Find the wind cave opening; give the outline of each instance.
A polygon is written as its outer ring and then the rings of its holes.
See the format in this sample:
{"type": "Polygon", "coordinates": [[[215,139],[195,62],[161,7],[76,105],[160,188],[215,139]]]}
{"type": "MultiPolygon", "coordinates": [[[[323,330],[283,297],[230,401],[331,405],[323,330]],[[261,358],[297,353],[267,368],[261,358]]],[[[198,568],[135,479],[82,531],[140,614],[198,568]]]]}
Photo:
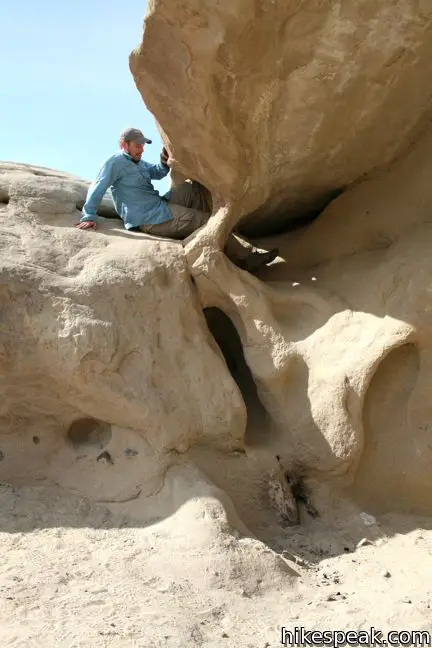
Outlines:
{"type": "Polygon", "coordinates": [[[268,437],[271,422],[270,417],[259,397],[257,387],[250,369],[246,362],[240,336],[233,322],[223,311],[216,307],[209,307],[204,309],[204,313],[208,327],[220,349],[225,359],[228,368],[241,393],[247,409],[247,419],[246,444],[251,445],[257,445],[268,437]]]}

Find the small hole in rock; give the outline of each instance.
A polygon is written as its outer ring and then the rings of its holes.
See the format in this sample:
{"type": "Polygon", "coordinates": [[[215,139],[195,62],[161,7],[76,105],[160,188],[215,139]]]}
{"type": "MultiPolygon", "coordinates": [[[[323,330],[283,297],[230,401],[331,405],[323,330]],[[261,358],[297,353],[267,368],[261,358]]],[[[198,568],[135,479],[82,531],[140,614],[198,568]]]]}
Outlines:
{"type": "Polygon", "coordinates": [[[32,440],[35,445],[36,445],[40,443],[40,438],[36,435],[32,437],[32,440]]]}
{"type": "Polygon", "coordinates": [[[87,447],[104,448],[110,441],[112,436],[111,427],[108,423],[89,418],[75,420],[68,429],[67,437],[71,444],[76,448],[85,446],[87,447]]]}
{"type": "Polygon", "coordinates": [[[139,452],[134,449],[130,448],[126,448],[124,451],[124,455],[128,457],[130,457],[137,456],[139,452]]]}
{"type": "Polygon", "coordinates": [[[4,453],[1,451],[0,452],[0,461],[3,461],[5,457],[4,453]]]}

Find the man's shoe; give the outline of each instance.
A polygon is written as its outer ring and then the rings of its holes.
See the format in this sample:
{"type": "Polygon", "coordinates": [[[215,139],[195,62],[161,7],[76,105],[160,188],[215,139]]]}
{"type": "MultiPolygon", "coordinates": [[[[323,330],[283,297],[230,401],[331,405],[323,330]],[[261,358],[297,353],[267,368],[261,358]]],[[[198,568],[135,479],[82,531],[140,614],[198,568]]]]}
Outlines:
{"type": "Polygon", "coordinates": [[[279,248],[275,248],[271,250],[263,253],[259,252],[255,252],[249,255],[245,263],[245,269],[251,273],[255,273],[256,272],[266,265],[270,263],[278,256],[279,252],[279,248]]]}

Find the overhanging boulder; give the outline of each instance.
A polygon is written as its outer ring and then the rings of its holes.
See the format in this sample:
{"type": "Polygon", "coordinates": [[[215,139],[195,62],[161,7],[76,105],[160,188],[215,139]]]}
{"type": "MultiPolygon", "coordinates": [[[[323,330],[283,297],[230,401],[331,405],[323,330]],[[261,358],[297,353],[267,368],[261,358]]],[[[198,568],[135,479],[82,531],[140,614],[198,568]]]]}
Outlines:
{"type": "Polygon", "coordinates": [[[155,0],[150,4],[142,44],[131,54],[130,65],[136,83],[148,108],[155,114],[179,168],[186,175],[199,180],[212,191],[217,203],[235,203],[237,218],[243,217],[242,230],[250,234],[264,234],[288,228],[293,222],[304,221],[320,211],[337,193],[375,169],[387,166],[414,140],[429,116],[431,107],[432,35],[430,28],[432,5],[425,2],[349,0],[331,2],[272,0],[222,0],[218,2],[155,0]]]}

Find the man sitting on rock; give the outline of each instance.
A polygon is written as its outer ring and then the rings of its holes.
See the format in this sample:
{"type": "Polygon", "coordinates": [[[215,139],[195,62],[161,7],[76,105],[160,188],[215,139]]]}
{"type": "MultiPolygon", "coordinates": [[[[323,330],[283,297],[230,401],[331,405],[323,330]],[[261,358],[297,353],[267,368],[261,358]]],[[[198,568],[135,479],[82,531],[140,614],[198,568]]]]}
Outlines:
{"type": "MultiPolygon", "coordinates": [[[[122,150],[106,160],[89,189],[80,222],[75,226],[79,229],[96,229],[97,210],[106,192],[110,188],[117,213],[122,219],[126,229],[174,239],[184,239],[206,223],[210,216],[206,191],[200,183],[187,181],[173,188],[163,196],[153,187],[152,180],[159,180],[165,177],[170,171],[168,156],[165,148],[161,151],[160,164],[151,164],[142,160],[145,143],[152,144],[138,129],[130,128],[121,133],[119,145],[122,150]]],[[[275,259],[278,253],[277,249],[261,253],[249,243],[236,235],[231,234],[225,246],[225,253],[238,266],[251,272],[255,272],[275,259]]]]}

